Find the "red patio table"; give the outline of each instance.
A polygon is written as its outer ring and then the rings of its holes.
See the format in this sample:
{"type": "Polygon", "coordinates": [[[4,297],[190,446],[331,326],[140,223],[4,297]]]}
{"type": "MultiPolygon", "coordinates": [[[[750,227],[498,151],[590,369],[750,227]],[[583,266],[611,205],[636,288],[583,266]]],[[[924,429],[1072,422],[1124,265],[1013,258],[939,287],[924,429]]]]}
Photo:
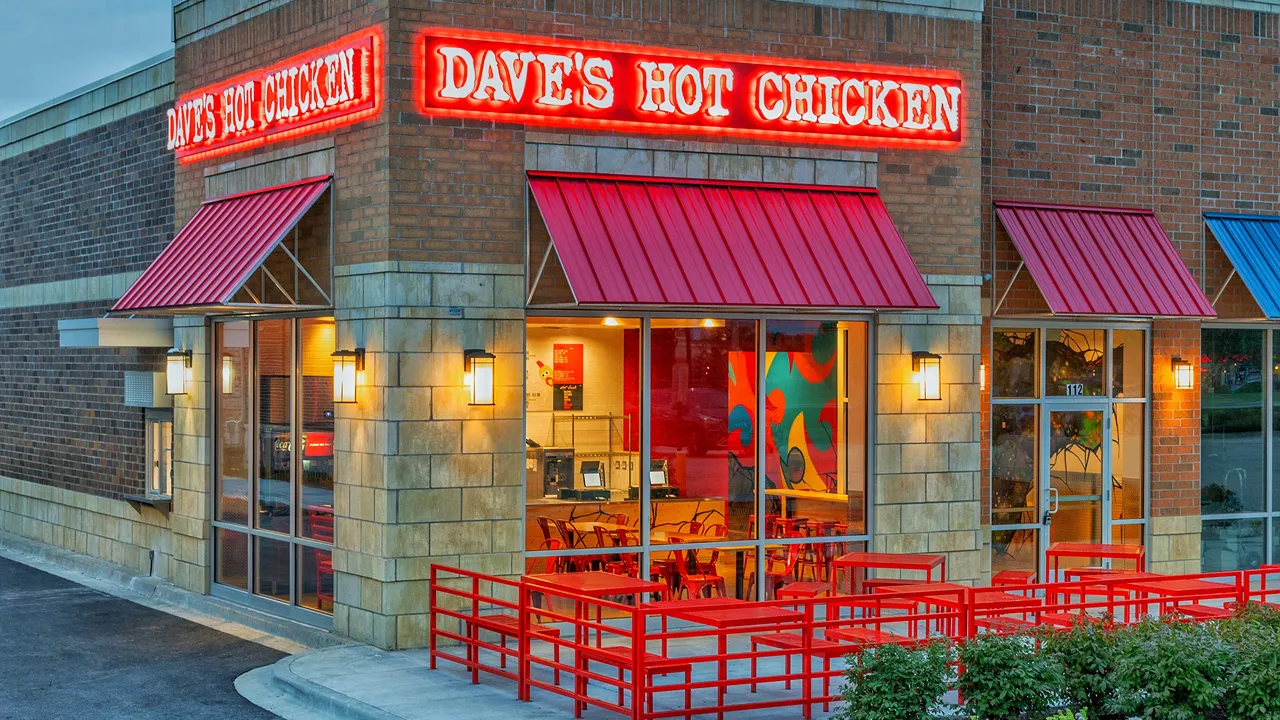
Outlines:
{"type": "MultiPolygon", "coordinates": [[[[727,677],[727,629],[762,626],[774,626],[786,623],[804,621],[804,614],[778,607],[743,602],[737,605],[714,607],[670,607],[664,611],[672,617],[716,628],[718,632],[718,667],[720,683],[717,687],[719,711],[717,717],[723,720],[723,707],[726,690],[724,682],[727,677]]],[[[810,708],[806,705],[805,718],[810,717],[810,708]]],[[[807,694],[809,688],[807,679],[805,685],[807,694]]]]}
{"type": "Polygon", "coordinates": [[[933,582],[933,569],[940,568],[938,582],[946,581],[946,559],[945,555],[863,552],[853,552],[841,556],[832,562],[832,595],[839,594],[839,570],[847,570],[851,573],[857,569],[893,569],[922,571],[926,573],[926,582],[933,582]]]}
{"type": "MultiPolygon", "coordinates": [[[[618,574],[595,571],[581,572],[532,574],[523,577],[526,582],[537,584],[586,596],[598,598],[614,595],[642,595],[648,593],[657,593],[666,596],[670,589],[664,583],[649,581],[618,574]]],[[[582,603],[575,600],[575,617],[582,621],[582,603]]],[[[597,605],[597,623],[602,623],[602,609],[597,605]]],[[[597,647],[602,642],[599,630],[596,631],[597,647]]],[[[580,635],[576,640],[581,641],[580,635]]]]}
{"type": "Polygon", "coordinates": [[[1051,545],[1046,552],[1046,566],[1052,565],[1050,579],[1060,579],[1060,563],[1062,558],[1107,559],[1131,560],[1135,562],[1135,569],[1140,572],[1145,570],[1145,546],[1096,543],[1057,542],[1051,545]]]}
{"type": "Polygon", "coordinates": [[[1179,601],[1187,598],[1209,593],[1237,592],[1237,588],[1233,585],[1202,580],[1179,578],[1168,579],[1143,578],[1116,584],[1117,586],[1140,593],[1145,600],[1155,595],[1160,602],[1162,614],[1167,609],[1176,609],[1179,601]]]}

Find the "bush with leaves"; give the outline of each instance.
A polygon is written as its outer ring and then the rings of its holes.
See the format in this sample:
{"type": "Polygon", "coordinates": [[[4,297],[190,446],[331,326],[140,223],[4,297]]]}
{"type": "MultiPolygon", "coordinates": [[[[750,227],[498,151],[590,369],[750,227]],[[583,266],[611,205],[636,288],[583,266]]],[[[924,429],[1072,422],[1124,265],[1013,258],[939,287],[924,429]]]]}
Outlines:
{"type": "Polygon", "coordinates": [[[850,656],[843,694],[844,702],[836,716],[845,720],[928,720],[932,709],[939,704],[953,674],[949,664],[952,658],[951,649],[941,641],[918,649],[909,649],[893,644],[868,649],[856,657],[850,656]]]}
{"type": "Polygon", "coordinates": [[[1058,699],[1058,691],[1062,684],[1062,673],[1057,663],[1036,650],[1034,638],[1022,635],[984,635],[966,641],[961,648],[959,658],[964,670],[957,683],[971,716],[985,720],[1042,720],[1058,699]]]}
{"type": "Polygon", "coordinates": [[[1116,665],[1115,674],[1119,699],[1117,710],[1149,720],[1199,720],[1220,716],[1219,707],[1225,697],[1233,660],[1233,646],[1225,640],[1211,624],[1181,622],[1173,618],[1152,619],[1116,632],[1124,646],[1116,665]]]}
{"type": "Polygon", "coordinates": [[[1218,631],[1223,638],[1234,646],[1234,658],[1224,700],[1224,710],[1228,720],[1274,720],[1280,717],[1280,612],[1266,606],[1253,604],[1238,609],[1235,617],[1219,624],[1218,631]]]}
{"type": "Polygon", "coordinates": [[[1098,720],[1125,719],[1124,714],[1117,712],[1118,690],[1114,674],[1123,646],[1121,635],[1110,628],[1110,623],[1080,623],[1067,630],[1047,630],[1040,635],[1041,653],[1057,664],[1062,674],[1061,695],[1071,706],[1085,710],[1089,718],[1098,720]]]}

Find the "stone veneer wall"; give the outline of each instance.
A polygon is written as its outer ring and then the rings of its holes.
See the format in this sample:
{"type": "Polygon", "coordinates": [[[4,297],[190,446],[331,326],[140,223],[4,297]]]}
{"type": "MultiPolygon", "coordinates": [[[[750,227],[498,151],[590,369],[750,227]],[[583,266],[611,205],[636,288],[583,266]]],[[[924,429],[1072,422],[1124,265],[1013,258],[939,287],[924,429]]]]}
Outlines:
{"type": "Polygon", "coordinates": [[[338,348],[366,348],[366,368],[358,404],[339,406],[335,437],[337,534],[333,561],[336,575],[334,630],[339,633],[386,648],[420,647],[427,642],[430,564],[438,563],[495,575],[519,574],[523,544],[523,439],[524,267],[516,265],[413,262],[381,262],[339,268],[336,284],[338,348]],[[495,406],[471,408],[463,381],[463,350],[482,347],[496,354],[495,406]]]}
{"type": "Polygon", "coordinates": [[[925,276],[939,308],[928,313],[881,313],[876,327],[875,495],[872,550],[882,552],[946,554],[948,580],[970,583],[983,582],[990,569],[984,570],[982,519],[980,503],[980,414],[978,374],[981,344],[980,276],[925,276]],[[911,353],[924,350],[941,355],[942,400],[919,401],[917,385],[912,382],[911,353]]]}
{"type": "Polygon", "coordinates": [[[211,471],[209,392],[211,379],[209,375],[210,335],[203,317],[177,317],[174,324],[175,347],[192,351],[192,368],[185,395],[173,396],[174,430],[174,471],[173,504],[169,519],[173,548],[173,583],[184,589],[201,593],[209,592],[210,577],[209,566],[211,555],[210,541],[211,471]]]}

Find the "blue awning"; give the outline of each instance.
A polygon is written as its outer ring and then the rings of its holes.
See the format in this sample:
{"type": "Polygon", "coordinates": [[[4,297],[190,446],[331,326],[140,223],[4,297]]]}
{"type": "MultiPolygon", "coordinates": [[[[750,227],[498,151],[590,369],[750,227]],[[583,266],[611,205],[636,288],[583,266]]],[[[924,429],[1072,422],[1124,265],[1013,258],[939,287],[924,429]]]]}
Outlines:
{"type": "Polygon", "coordinates": [[[1236,271],[1268,319],[1280,319],[1280,216],[1266,216],[1213,213],[1204,213],[1206,223],[1233,265],[1236,271]]]}

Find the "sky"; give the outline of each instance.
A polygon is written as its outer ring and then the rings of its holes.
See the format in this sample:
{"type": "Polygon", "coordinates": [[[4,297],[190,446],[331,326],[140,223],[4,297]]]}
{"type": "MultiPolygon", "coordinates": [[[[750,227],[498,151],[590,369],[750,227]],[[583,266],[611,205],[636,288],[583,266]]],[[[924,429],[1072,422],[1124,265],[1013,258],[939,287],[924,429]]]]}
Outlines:
{"type": "Polygon", "coordinates": [[[172,48],[172,0],[0,0],[0,67],[7,68],[0,76],[0,121],[34,106],[88,84],[172,48]]]}

